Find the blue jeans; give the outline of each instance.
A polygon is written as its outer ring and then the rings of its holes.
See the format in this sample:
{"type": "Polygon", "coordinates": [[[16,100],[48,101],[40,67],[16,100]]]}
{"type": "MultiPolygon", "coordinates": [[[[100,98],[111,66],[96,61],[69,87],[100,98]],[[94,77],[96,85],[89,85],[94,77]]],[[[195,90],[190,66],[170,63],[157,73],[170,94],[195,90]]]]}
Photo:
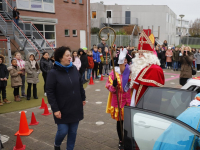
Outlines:
{"type": "Polygon", "coordinates": [[[176,61],[174,61],[173,65],[173,69],[178,69],[178,62],[176,61]]]}
{"type": "Polygon", "coordinates": [[[82,75],[82,79],[84,83],[85,80],[85,73],[86,69],[85,69],[82,75]]]}
{"type": "Polygon", "coordinates": [[[89,80],[91,76],[92,69],[87,69],[87,79],[89,80]]]}
{"type": "Polygon", "coordinates": [[[20,19],[13,19],[14,21],[17,25],[18,27],[19,23],[18,24],[19,20],[20,19]]]}
{"type": "Polygon", "coordinates": [[[57,124],[58,129],[57,132],[55,139],[55,146],[58,146],[59,147],[64,139],[66,135],[68,135],[67,138],[67,150],[73,150],[74,148],[77,132],[78,127],[79,123],[80,122],[78,122],[74,123],[62,124],[57,124]]]}

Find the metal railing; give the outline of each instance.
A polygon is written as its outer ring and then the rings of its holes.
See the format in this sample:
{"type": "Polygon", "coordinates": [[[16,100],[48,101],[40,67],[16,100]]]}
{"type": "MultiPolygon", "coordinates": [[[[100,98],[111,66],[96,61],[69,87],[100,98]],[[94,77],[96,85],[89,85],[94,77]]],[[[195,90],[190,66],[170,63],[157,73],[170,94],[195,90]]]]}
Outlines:
{"type": "MultiPolygon", "coordinates": [[[[49,43],[46,39],[41,33],[35,26],[32,22],[27,21],[23,21],[23,20],[20,16],[19,18],[19,25],[23,32],[27,35],[29,35],[30,34],[32,42],[33,41],[34,41],[40,50],[46,50],[51,49],[49,50],[55,51],[55,50],[49,43]]],[[[9,4],[7,0],[2,0],[3,4],[4,10],[5,11],[7,12],[10,18],[13,18],[13,9],[11,5],[9,4]]]]}
{"type": "Polygon", "coordinates": [[[2,20],[6,23],[6,27],[2,29],[6,31],[7,34],[8,30],[7,28],[9,25],[12,26],[12,30],[13,34],[14,37],[16,42],[17,42],[20,47],[22,47],[28,52],[34,53],[37,57],[38,56],[37,60],[41,59],[40,58],[40,53],[33,43],[29,40],[31,39],[28,39],[21,29],[19,28],[13,20],[5,20],[3,16],[0,13],[0,20],[2,20]]]}
{"type": "Polygon", "coordinates": [[[106,18],[102,17],[104,18],[101,18],[101,23],[109,24],[116,25],[114,24],[118,25],[122,24],[122,25],[126,24],[127,25],[131,24],[129,25],[137,25],[138,23],[138,18],[130,17],[118,17],[106,18]]]}
{"type": "Polygon", "coordinates": [[[2,32],[6,37],[7,35],[7,24],[5,20],[1,17],[0,18],[0,28],[2,32]]]}

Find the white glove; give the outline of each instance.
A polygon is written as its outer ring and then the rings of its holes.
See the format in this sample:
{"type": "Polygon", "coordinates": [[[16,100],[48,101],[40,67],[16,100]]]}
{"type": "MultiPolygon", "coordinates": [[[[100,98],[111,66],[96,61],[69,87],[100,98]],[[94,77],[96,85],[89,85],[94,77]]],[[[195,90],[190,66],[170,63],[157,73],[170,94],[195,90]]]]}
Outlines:
{"type": "Polygon", "coordinates": [[[118,61],[118,64],[124,64],[124,61],[126,57],[127,53],[127,49],[126,48],[122,49],[124,50],[120,49],[120,53],[118,61]]]}

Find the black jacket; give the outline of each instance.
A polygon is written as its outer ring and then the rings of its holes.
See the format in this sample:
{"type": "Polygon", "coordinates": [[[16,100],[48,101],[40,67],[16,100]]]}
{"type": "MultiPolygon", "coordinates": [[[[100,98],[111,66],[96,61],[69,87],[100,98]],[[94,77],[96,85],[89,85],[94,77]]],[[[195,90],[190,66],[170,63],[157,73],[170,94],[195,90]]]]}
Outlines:
{"type": "Polygon", "coordinates": [[[83,101],[85,101],[85,91],[83,87],[82,79],[77,69],[74,65],[70,68],[68,73],[62,68],[54,64],[54,67],[48,73],[47,79],[46,82],[46,90],[48,101],[51,106],[53,112],[61,111],[61,118],[63,119],[57,119],[53,114],[56,125],[57,124],[64,124],[77,122],[83,119],[83,101]]]}
{"type": "Polygon", "coordinates": [[[79,72],[82,74],[88,66],[88,61],[86,53],[83,51],[83,49],[79,49],[78,51],[78,55],[80,55],[81,64],[81,68],[80,68],[79,72]],[[80,54],[81,50],[83,53],[81,56],[80,54]]]}
{"type": "MultiPolygon", "coordinates": [[[[9,73],[7,69],[6,65],[2,64],[0,64],[0,78],[7,78],[8,80],[9,74],[9,73]]],[[[1,81],[0,79],[0,87],[4,87],[7,86],[7,81],[1,81]]]]}
{"type": "Polygon", "coordinates": [[[52,69],[53,65],[52,61],[50,59],[46,60],[46,59],[42,57],[40,61],[40,68],[43,73],[47,73],[52,69]]]}
{"type": "MultiPolygon", "coordinates": [[[[20,14],[19,11],[17,11],[13,10],[13,16],[14,20],[16,16],[17,17],[19,17],[20,14]]],[[[18,18],[18,19],[19,19],[20,18],[18,18]]]]}

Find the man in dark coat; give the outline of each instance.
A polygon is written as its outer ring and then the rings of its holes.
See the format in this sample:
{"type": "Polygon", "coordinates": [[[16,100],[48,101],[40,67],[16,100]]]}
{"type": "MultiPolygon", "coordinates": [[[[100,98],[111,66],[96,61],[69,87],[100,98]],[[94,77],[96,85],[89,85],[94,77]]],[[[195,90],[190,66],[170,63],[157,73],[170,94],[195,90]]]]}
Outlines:
{"type": "Polygon", "coordinates": [[[20,13],[19,12],[15,6],[13,9],[13,19],[17,26],[18,26],[19,18],[20,13]]]}
{"type": "Polygon", "coordinates": [[[11,102],[6,99],[6,90],[7,82],[9,75],[9,73],[7,69],[6,65],[2,64],[4,63],[4,56],[0,54],[0,93],[2,93],[2,97],[3,101],[2,103],[0,99],[0,106],[2,106],[4,101],[4,103],[9,103],[11,102]]]}
{"type": "Polygon", "coordinates": [[[81,67],[79,71],[80,75],[81,74],[83,81],[83,83],[87,82],[85,78],[85,73],[86,69],[88,66],[88,61],[86,53],[83,51],[84,50],[80,48],[78,51],[78,55],[80,56],[81,63],[81,67]]]}
{"type": "Polygon", "coordinates": [[[101,44],[100,42],[98,45],[98,49],[101,48],[102,52],[103,54],[106,46],[107,48],[108,46],[106,43],[105,38],[102,38],[101,44]]]}

